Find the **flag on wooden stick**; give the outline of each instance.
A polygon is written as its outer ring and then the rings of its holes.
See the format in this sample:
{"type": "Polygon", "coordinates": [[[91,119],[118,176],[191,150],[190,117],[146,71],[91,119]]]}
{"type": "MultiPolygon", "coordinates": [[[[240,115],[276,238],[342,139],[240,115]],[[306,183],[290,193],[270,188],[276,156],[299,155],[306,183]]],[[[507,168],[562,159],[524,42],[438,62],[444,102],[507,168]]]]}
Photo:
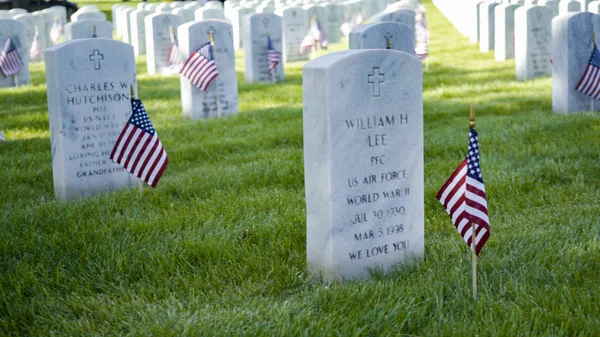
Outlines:
{"type": "Polygon", "coordinates": [[[39,37],[39,32],[36,26],[36,31],[34,36],[30,50],[30,61],[32,62],[36,62],[41,60],[42,52],[42,50],[39,37]]]}
{"type": "Polygon", "coordinates": [[[133,113],[119,137],[110,155],[110,159],[124,167],[128,171],[142,180],[151,186],[155,188],[165,170],[168,164],[168,157],[156,132],[142,104],[141,100],[132,98],[131,102],[133,113]]]}
{"type": "Polygon", "coordinates": [[[468,154],[451,176],[442,187],[436,197],[444,206],[457,230],[471,248],[472,238],[475,237],[475,252],[477,256],[489,237],[490,231],[485,188],[483,181],[480,160],[480,155],[478,143],[478,134],[474,128],[470,128],[468,154]],[[472,228],[475,228],[475,236],[472,232],[472,228]]]}
{"type": "Polygon", "coordinates": [[[268,54],[268,72],[271,76],[273,74],[277,66],[280,62],[281,57],[281,53],[275,50],[272,43],[270,36],[267,36],[268,42],[267,46],[268,54]]]}
{"type": "Polygon", "coordinates": [[[430,34],[428,28],[425,11],[425,7],[423,4],[419,4],[416,11],[415,20],[415,42],[416,40],[414,52],[415,56],[422,60],[428,56],[429,36],[430,34]]]}
{"type": "Polygon", "coordinates": [[[64,33],[64,28],[58,17],[55,17],[53,25],[50,32],[50,37],[54,44],[56,44],[64,33]]]}
{"type": "Polygon", "coordinates": [[[213,48],[210,42],[207,42],[192,53],[180,71],[180,73],[189,79],[193,85],[204,91],[206,91],[209,85],[219,74],[213,56],[213,48]]]}

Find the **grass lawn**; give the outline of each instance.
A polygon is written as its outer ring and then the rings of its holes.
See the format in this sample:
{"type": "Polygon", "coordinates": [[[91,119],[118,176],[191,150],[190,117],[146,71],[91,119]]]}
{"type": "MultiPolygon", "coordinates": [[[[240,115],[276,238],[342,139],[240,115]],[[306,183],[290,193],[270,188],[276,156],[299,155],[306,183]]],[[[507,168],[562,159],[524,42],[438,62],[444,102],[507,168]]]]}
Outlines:
{"type": "Polygon", "coordinates": [[[58,201],[54,198],[43,64],[32,66],[32,86],[0,90],[0,125],[9,141],[0,145],[0,336],[101,336],[289,335],[322,336],[600,336],[600,117],[592,112],[563,116],[551,112],[551,78],[516,82],[513,62],[494,62],[492,53],[480,53],[427,1],[432,38],[429,70],[424,73],[425,211],[425,258],[416,264],[367,279],[325,285],[310,280],[306,272],[304,183],[303,179],[301,62],[286,65],[286,82],[276,86],[244,83],[242,53],[238,54],[239,115],[217,120],[192,121],[182,118],[178,78],[146,75],[144,58],[138,59],[139,92],[169,155],[170,164],[157,189],[149,189],[140,197],[136,188],[69,202],[58,201]],[[479,259],[479,301],[471,299],[470,253],[434,195],[465,155],[468,131],[468,103],[475,103],[490,214],[492,234],[479,259]]]}

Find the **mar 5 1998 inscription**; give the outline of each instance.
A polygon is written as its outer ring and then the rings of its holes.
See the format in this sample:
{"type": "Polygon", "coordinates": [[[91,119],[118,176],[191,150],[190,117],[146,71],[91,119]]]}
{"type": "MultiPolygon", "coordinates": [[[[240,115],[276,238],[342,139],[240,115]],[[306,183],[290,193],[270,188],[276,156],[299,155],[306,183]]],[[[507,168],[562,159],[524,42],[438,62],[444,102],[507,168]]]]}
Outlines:
{"type": "Polygon", "coordinates": [[[304,99],[305,179],[307,211],[307,262],[310,273],[326,280],[345,279],[368,275],[370,269],[377,268],[387,270],[397,263],[406,263],[423,254],[424,245],[422,89],[421,63],[410,54],[391,50],[352,50],[344,52],[333,53],[310,62],[303,69],[304,99]]]}
{"type": "Polygon", "coordinates": [[[51,48],[46,52],[46,69],[52,152],[52,159],[55,193],[58,198],[69,199],[136,185],[137,180],[119,165],[109,159],[111,151],[121,131],[131,114],[130,85],[135,83],[135,64],[132,47],[124,43],[107,39],[74,40],[51,48]]]}

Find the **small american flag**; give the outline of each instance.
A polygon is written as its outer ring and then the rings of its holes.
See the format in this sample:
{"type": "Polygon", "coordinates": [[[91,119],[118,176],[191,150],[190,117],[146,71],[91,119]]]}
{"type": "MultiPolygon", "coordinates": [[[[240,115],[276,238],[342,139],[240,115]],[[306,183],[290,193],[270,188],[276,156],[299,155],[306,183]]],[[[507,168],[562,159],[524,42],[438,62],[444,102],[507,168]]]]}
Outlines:
{"type": "Polygon", "coordinates": [[[309,51],[309,52],[313,50],[315,46],[315,41],[312,35],[313,34],[309,34],[305,36],[301,43],[299,47],[299,54],[302,55],[307,51],[309,51]]]}
{"type": "Polygon", "coordinates": [[[597,100],[600,98],[600,53],[594,43],[594,49],[591,56],[585,71],[577,86],[576,85],[576,90],[597,100]]]}
{"type": "Polygon", "coordinates": [[[64,33],[64,28],[62,24],[58,18],[55,18],[53,25],[50,32],[50,37],[54,44],[56,44],[64,33]]]}
{"type": "Polygon", "coordinates": [[[281,53],[275,50],[272,44],[272,41],[269,35],[268,38],[268,43],[267,47],[268,53],[268,72],[271,76],[273,74],[277,66],[280,62],[281,57],[281,53]]]}
{"type": "Polygon", "coordinates": [[[482,177],[482,173],[480,165],[480,157],[478,143],[478,135],[474,128],[470,128],[470,132],[468,152],[466,159],[462,161],[458,167],[442,187],[436,197],[442,204],[450,216],[454,225],[467,244],[471,247],[472,231],[471,223],[475,224],[476,232],[475,238],[476,254],[478,255],[490,235],[490,230],[486,197],[485,188],[482,177]]]}
{"type": "Polygon", "coordinates": [[[219,75],[213,56],[212,46],[210,42],[207,42],[198,49],[193,52],[185,63],[180,72],[181,74],[185,76],[191,81],[193,85],[204,91],[208,88],[209,84],[219,75]]]}
{"type": "Polygon", "coordinates": [[[156,187],[157,184],[168,164],[168,157],[156,132],[140,100],[133,98],[131,102],[133,111],[132,115],[120,135],[110,155],[110,159],[124,167],[128,171],[144,181],[152,187],[156,187]]]}
{"type": "Polygon", "coordinates": [[[6,139],[2,131],[0,129],[0,140],[2,141],[6,141],[6,139]]]}
{"type": "Polygon", "coordinates": [[[173,42],[171,48],[169,52],[168,59],[169,66],[176,68],[180,66],[181,59],[181,55],[179,47],[177,38],[173,35],[173,42]]]}
{"type": "Polygon", "coordinates": [[[312,35],[314,40],[316,41],[320,44],[321,48],[327,48],[328,44],[328,40],[327,36],[325,32],[322,28],[316,17],[314,17],[311,24],[310,32],[312,35]]]}
{"type": "Polygon", "coordinates": [[[39,31],[36,30],[30,50],[30,59],[32,62],[36,62],[41,60],[42,52],[42,50],[39,38],[39,31]]]}
{"type": "Polygon", "coordinates": [[[346,19],[342,25],[341,25],[340,29],[343,35],[344,35],[347,39],[349,35],[353,28],[353,25],[351,19],[346,19]]]}
{"type": "Polygon", "coordinates": [[[12,40],[12,37],[9,37],[6,42],[3,50],[0,56],[0,70],[4,76],[10,76],[15,74],[19,72],[24,66],[24,65],[12,40]]]}
{"type": "Polygon", "coordinates": [[[428,56],[429,36],[429,32],[426,17],[425,10],[425,6],[421,3],[417,8],[416,13],[415,32],[416,44],[415,48],[414,53],[416,57],[422,60],[428,56]]]}

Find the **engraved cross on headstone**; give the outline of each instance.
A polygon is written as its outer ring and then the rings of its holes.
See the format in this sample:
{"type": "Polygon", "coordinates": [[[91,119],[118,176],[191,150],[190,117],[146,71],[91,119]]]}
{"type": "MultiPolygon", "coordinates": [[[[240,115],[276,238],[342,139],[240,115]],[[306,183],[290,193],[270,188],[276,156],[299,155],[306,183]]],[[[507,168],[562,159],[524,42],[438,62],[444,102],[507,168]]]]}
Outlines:
{"type": "Polygon", "coordinates": [[[90,55],[89,56],[89,60],[93,62],[94,62],[94,69],[96,70],[100,70],[101,68],[100,61],[103,60],[104,60],[104,58],[103,54],[100,54],[99,50],[95,49],[94,49],[92,54],[90,55]]]}
{"type": "Polygon", "coordinates": [[[374,67],[371,74],[368,75],[368,83],[373,84],[373,96],[375,97],[379,97],[380,95],[380,83],[383,83],[385,79],[384,74],[379,73],[379,67],[374,67]]]}

